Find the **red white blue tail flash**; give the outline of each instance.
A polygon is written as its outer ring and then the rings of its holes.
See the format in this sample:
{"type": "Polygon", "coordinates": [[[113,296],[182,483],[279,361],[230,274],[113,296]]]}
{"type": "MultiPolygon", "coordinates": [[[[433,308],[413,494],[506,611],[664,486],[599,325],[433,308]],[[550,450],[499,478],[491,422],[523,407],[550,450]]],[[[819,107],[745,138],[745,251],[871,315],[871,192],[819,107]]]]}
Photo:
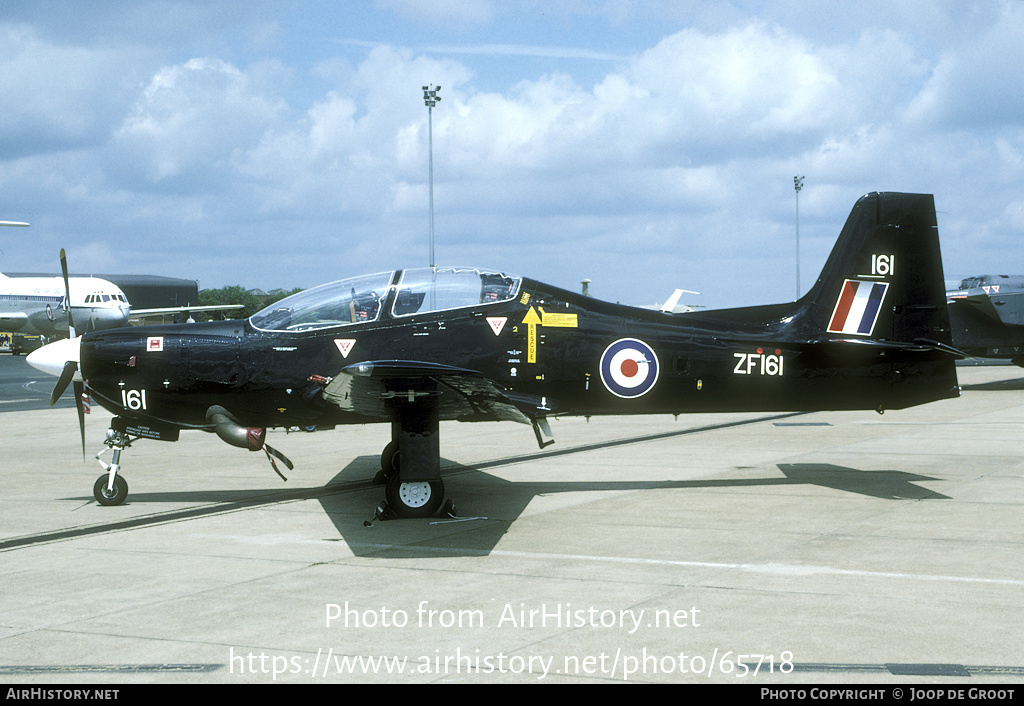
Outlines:
{"type": "Polygon", "coordinates": [[[881,311],[881,305],[888,287],[888,283],[853,280],[847,279],[838,300],[828,328],[828,332],[870,336],[881,311]]]}

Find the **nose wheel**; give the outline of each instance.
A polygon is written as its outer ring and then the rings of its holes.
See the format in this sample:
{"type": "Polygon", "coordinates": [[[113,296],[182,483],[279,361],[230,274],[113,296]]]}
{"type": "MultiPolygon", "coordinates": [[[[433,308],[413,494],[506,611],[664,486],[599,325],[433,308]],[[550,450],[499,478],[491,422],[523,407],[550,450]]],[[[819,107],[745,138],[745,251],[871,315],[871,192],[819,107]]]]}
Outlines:
{"type": "Polygon", "coordinates": [[[125,431],[121,431],[113,425],[108,430],[104,448],[94,456],[106,472],[95,481],[93,489],[94,496],[100,505],[109,506],[114,506],[122,504],[128,496],[128,484],[122,476],[118,475],[120,456],[122,451],[131,445],[131,440],[125,431]],[[112,462],[108,464],[99,458],[108,449],[113,450],[112,462]]]}
{"type": "Polygon", "coordinates": [[[113,506],[122,504],[126,499],[128,492],[128,485],[125,479],[119,475],[116,474],[111,485],[109,472],[97,478],[93,488],[94,495],[98,503],[105,506],[113,506]]]}

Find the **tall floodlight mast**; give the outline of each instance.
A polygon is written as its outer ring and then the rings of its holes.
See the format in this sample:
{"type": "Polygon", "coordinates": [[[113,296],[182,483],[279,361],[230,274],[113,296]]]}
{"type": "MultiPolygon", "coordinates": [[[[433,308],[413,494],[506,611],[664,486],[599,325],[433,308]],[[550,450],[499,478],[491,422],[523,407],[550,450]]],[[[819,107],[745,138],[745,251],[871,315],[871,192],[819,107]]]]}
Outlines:
{"type": "Polygon", "coordinates": [[[441,87],[431,85],[422,87],[425,104],[428,108],[428,150],[429,190],[429,264],[432,269],[435,265],[434,252],[434,217],[433,194],[433,169],[432,146],[432,108],[442,99],[437,94],[441,87]]]}
{"type": "Polygon", "coordinates": [[[799,299],[801,294],[800,277],[800,256],[799,233],[799,193],[803,186],[804,176],[794,176],[793,178],[796,197],[796,299],[799,299]]]}

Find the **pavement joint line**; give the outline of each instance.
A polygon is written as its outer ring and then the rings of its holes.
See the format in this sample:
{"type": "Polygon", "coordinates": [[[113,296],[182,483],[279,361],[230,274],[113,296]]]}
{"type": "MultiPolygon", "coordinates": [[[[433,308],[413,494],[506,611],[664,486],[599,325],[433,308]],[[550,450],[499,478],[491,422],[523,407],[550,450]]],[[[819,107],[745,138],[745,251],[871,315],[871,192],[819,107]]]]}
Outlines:
{"type": "Polygon", "coordinates": [[[415,550],[427,554],[439,552],[462,554],[469,556],[488,556],[565,561],[584,561],[600,563],[629,564],[649,566],[667,566],[732,570],[779,575],[800,576],[819,574],[868,578],[903,579],[937,582],[942,582],[1024,586],[1024,580],[976,577],[968,577],[845,569],[823,566],[769,562],[763,564],[723,562],[712,562],[556,553],[526,552],[493,549],[489,550],[459,549],[448,547],[434,547],[420,544],[404,545],[377,543],[348,542],[350,547],[385,551],[389,549],[415,550]]]}

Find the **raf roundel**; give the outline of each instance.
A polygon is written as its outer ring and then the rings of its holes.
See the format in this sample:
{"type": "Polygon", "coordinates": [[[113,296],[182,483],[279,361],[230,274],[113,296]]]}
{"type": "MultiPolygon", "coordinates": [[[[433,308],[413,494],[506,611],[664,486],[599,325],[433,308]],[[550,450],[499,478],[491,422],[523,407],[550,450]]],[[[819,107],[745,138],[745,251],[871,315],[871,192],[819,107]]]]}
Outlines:
{"type": "Polygon", "coordinates": [[[637,339],[626,338],[616,341],[607,347],[601,357],[600,370],[601,379],[606,388],[615,395],[624,398],[635,398],[643,395],[652,389],[658,378],[659,366],[656,354],[646,343],[637,339]]]}

